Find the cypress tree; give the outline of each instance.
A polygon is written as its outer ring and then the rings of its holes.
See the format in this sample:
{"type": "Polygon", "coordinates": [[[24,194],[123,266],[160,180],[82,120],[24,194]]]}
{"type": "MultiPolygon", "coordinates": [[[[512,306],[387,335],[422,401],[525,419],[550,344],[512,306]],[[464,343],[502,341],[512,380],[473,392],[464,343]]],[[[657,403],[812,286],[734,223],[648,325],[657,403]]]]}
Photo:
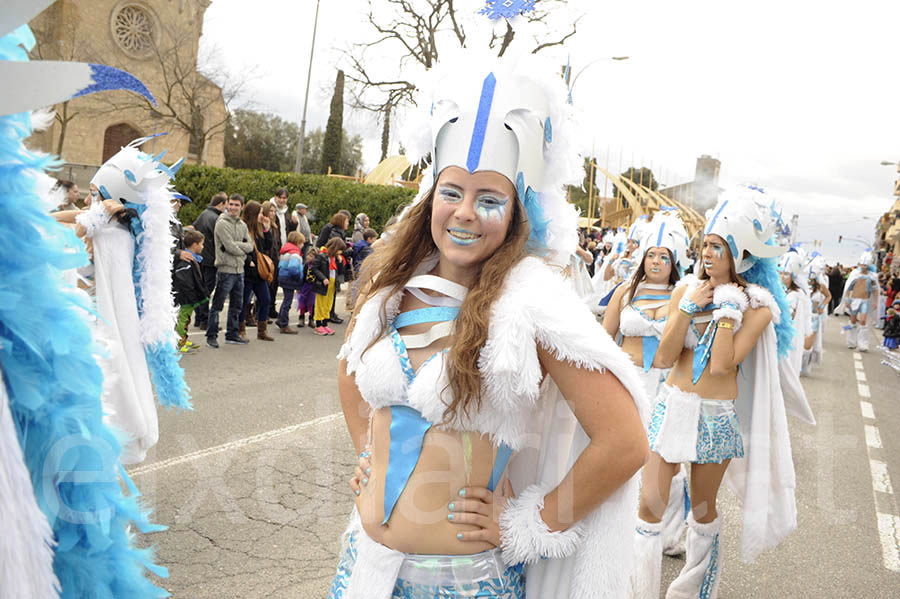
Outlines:
{"type": "Polygon", "coordinates": [[[335,87],[330,109],[330,113],[326,128],[323,142],[320,172],[327,175],[329,167],[336,173],[340,170],[341,162],[342,126],[343,108],[344,74],[343,70],[338,70],[335,87]]]}

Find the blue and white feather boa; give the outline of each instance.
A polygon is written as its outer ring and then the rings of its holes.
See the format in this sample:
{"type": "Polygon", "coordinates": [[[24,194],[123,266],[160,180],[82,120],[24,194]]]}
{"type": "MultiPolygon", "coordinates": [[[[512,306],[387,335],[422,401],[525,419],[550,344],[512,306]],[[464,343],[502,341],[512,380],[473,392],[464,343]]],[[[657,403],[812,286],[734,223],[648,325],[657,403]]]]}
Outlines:
{"type": "MultiPolygon", "coordinates": [[[[62,282],[61,271],[88,264],[87,256],[73,233],[48,216],[43,196],[53,183],[43,172],[54,163],[50,157],[27,150],[22,142],[33,132],[31,115],[22,113],[0,117],[0,240],[12,251],[0,252],[0,366],[14,430],[37,507],[44,513],[56,543],[52,564],[63,598],[164,597],[167,593],[144,578],[145,569],[164,577],[167,571],[154,565],[152,550],[134,548],[128,528],[132,523],[145,533],[161,528],[151,525],[135,496],[124,497],[120,488],[119,443],[103,422],[101,398],[103,376],[94,356],[96,350],[86,318],[89,307],[83,294],[62,282]]],[[[28,45],[19,30],[0,39],[0,60],[28,60],[23,47],[28,45]]],[[[33,553],[48,545],[47,537],[36,529],[33,538],[16,540],[29,545],[17,551],[33,553]]],[[[45,570],[33,582],[44,594],[19,596],[53,596],[52,580],[45,570]]],[[[12,452],[3,451],[2,459],[13,459],[12,452]]],[[[8,564],[4,556],[0,554],[0,564],[8,564]]],[[[3,443],[11,441],[6,430],[3,443]]],[[[4,537],[9,533],[4,519],[4,537]]],[[[0,585],[10,578],[3,574],[0,585]]],[[[16,577],[29,576],[17,571],[16,577]]]]}
{"type": "Polygon", "coordinates": [[[171,202],[173,189],[167,184],[144,194],[142,205],[126,203],[126,208],[136,209],[140,216],[140,222],[133,227],[136,243],[133,275],[140,322],[140,337],[159,404],[180,410],[192,409],[183,370],[179,364],[180,354],[177,350],[177,335],[175,331],[178,310],[174,303],[171,285],[172,256],[171,249],[175,242],[169,223],[175,218],[171,202]]]}

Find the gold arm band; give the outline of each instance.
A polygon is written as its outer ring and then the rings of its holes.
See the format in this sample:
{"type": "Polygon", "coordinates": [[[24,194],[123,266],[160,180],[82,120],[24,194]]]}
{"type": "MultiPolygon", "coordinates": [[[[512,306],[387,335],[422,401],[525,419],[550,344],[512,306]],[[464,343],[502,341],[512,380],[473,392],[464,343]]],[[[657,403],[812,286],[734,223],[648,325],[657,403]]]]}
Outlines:
{"type": "Polygon", "coordinates": [[[717,323],[717,327],[719,328],[730,329],[734,330],[734,326],[732,323],[724,322],[721,321],[717,323]]]}

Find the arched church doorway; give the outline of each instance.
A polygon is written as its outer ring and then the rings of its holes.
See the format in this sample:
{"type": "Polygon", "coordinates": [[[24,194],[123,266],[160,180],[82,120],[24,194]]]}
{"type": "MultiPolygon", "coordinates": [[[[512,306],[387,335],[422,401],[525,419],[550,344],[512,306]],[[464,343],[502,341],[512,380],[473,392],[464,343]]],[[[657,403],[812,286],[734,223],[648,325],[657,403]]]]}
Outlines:
{"type": "Polygon", "coordinates": [[[115,154],[123,147],[135,139],[144,136],[141,132],[126,123],[118,123],[107,128],[104,134],[104,139],[102,163],[104,163],[115,154]]]}

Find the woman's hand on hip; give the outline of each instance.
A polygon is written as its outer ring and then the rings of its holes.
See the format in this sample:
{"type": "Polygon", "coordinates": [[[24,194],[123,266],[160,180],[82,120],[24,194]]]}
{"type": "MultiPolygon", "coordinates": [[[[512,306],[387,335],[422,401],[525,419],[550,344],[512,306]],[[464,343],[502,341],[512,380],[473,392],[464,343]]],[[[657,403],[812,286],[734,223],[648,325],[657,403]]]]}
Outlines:
{"type": "Polygon", "coordinates": [[[367,447],[358,457],[358,462],[355,468],[354,473],[349,482],[350,487],[354,494],[358,496],[368,483],[371,472],[371,461],[370,463],[371,452],[367,447]]]}
{"type": "Polygon", "coordinates": [[[459,497],[450,502],[448,508],[448,520],[454,524],[479,526],[478,530],[465,531],[457,533],[457,539],[466,542],[487,542],[496,547],[501,546],[499,519],[509,500],[514,497],[512,486],[505,476],[495,493],[484,487],[466,487],[459,491],[459,497]]]}

